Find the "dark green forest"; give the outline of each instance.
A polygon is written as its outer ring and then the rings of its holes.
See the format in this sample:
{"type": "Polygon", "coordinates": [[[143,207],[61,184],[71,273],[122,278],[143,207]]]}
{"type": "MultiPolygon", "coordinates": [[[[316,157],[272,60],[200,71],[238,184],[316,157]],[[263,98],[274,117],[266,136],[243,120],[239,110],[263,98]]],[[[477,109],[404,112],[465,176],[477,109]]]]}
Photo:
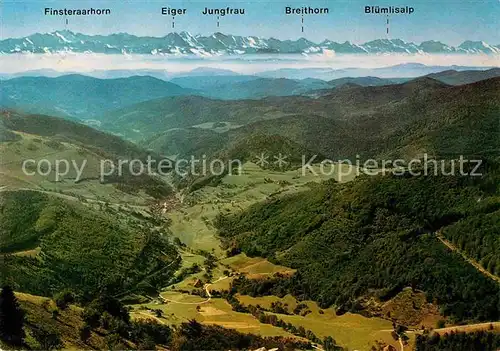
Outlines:
{"type": "Polygon", "coordinates": [[[462,251],[477,261],[486,269],[493,274],[500,276],[500,211],[496,211],[491,213],[481,213],[462,220],[453,225],[446,227],[443,231],[443,235],[454,244],[462,251]]]}
{"type": "Polygon", "coordinates": [[[477,216],[492,216],[498,219],[500,174],[497,162],[484,163],[483,177],[392,175],[360,178],[351,183],[339,184],[332,181],[312,187],[310,191],[277,199],[253,206],[247,211],[237,215],[219,216],[216,224],[227,248],[239,248],[250,255],[267,257],[272,261],[299,270],[292,277],[253,281],[242,278],[235,281],[234,287],[242,293],[254,295],[292,293],[300,299],[313,299],[323,307],[336,305],[340,314],[344,311],[359,311],[358,298],[372,294],[382,300],[390,298],[407,286],[426,291],[428,301],[437,303],[441,308],[441,312],[455,321],[476,320],[498,320],[500,316],[500,287],[463,260],[459,254],[452,252],[437,239],[435,233],[458,222],[465,224],[467,219],[477,216]]]}
{"type": "Polygon", "coordinates": [[[490,331],[478,331],[476,332],[467,333],[461,332],[455,332],[447,333],[441,336],[439,334],[435,333],[431,335],[417,335],[415,351],[497,351],[500,347],[500,334],[490,331]]]}
{"type": "Polygon", "coordinates": [[[72,289],[81,300],[88,300],[105,291],[110,294],[118,294],[124,291],[132,291],[146,293],[155,293],[158,288],[172,277],[180,262],[175,248],[163,236],[140,223],[132,220],[121,222],[111,208],[104,206],[100,212],[76,202],[57,198],[33,191],[3,192],[0,204],[0,217],[2,224],[0,235],[1,248],[4,253],[0,279],[2,283],[11,285],[15,290],[45,296],[50,296],[65,289],[72,289]],[[42,251],[36,256],[8,254],[13,251],[28,250],[39,246],[42,251]]]}

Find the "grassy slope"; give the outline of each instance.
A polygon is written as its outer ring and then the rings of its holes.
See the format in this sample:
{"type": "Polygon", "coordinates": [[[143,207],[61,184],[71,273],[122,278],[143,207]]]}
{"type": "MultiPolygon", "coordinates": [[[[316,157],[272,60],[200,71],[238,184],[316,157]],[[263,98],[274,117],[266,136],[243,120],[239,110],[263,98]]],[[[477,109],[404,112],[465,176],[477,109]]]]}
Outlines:
{"type": "Polygon", "coordinates": [[[303,326],[304,328],[312,331],[321,338],[331,336],[341,345],[349,349],[368,350],[378,340],[397,347],[400,345],[391,338],[390,333],[392,326],[390,321],[377,318],[368,318],[357,314],[347,313],[341,316],[337,316],[333,308],[325,309],[320,309],[314,301],[304,301],[298,302],[292,295],[287,295],[282,298],[274,296],[253,297],[246,295],[237,295],[238,300],[244,305],[260,306],[268,310],[272,308],[271,304],[279,301],[286,305],[290,314],[275,314],[281,319],[298,327],[303,326]],[[304,316],[292,312],[299,303],[307,305],[306,310],[311,311],[304,316]]]}
{"type": "Polygon", "coordinates": [[[147,152],[134,144],[123,140],[116,136],[99,131],[82,124],[55,117],[40,115],[29,115],[20,113],[13,111],[2,111],[0,118],[5,128],[14,131],[37,135],[43,137],[50,137],[62,142],[67,141],[83,145],[95,151],[103,153],[110,156],[133,157],[145,157],[147,152]]]}
{"type": "MultiPolygon", "coordinates": [[[[116,163],[118,159],[139,159],[145,161],[149,153],[154,160],[158,156],[118,137],[98,131],[84,125],[49,116],[33,115],[25,115],[12,111],[3,111],[0,115],[0,121],[9,133],[15,135],[15,139],[1,142],[0,147],[2,172],[0,174],[0,184],[13,188],[35,188],[61,192],[73,196],[83,196],[97,200],[116,202],[143,203],[152,198],[162,198],[172,191],[166,183],[157,177],[144,174],[136,177],[130,176],[128,164],[122,167],[123,172],[121,177],[105,177],[101,183],[101,164],[105,159],[116,163]],[[26,159],[47,160],[51,163],[51,172],[45,177],[36,172],[36,164],[27,164],[27,171],[35,173],[29,176],[20,167],[26,159]],[[55,178],[56,160],[65,160],[70,163],[69,171],[61,176],[58,182],[55,178]],[[79,168],[84,167],[79,183],[75,182],[77,175],[75,165],[79,168]]],[[[66,166],[61,163],[61,172],[66,171],[66,166]]],[[[107,160],[104,169],[108,171],[107,160]]]]}

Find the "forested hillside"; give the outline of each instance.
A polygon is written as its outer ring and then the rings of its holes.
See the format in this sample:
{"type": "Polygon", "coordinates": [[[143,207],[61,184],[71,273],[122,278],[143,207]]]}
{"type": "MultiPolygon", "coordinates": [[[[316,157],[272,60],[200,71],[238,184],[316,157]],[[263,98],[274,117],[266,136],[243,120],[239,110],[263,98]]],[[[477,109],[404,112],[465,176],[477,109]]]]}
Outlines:
{"type": "Polygon", "coordinates": [[[72,119],[87,119],[97,116],[107,110],[119,108],[151,99],[169,96],[189,95],[196,92],[191,89],[185,89],[175,84],[148,76],[134,76],[126,78],[106,79],[99,79],[77,74],[71,74],[54,78],[42,77],[19,77],[1,81],[2,91],[0,102],[1,107],[13,108],[30,113],[44,113],[72,119]]]}
{"type": "MultiPolygon", "coordinates": [[[[500,78],[494,78],[463,86],[449,86],[430,78],[420,78],[402,84],[368,87],[354,86],[340,87],[319,98],[288,97],[243,101],[223,101],[198,98],[170,98],[144,103],[110,114],[103,126],[117,132],[126,126],[139,130],[141,137],[152,135],[153,131],[190,126],[211,122],[228,122],[238,126],[220,134],[195,131],[182,133],[199,150],[206,149],[210,154],[216,145],[223,147],[254,134],[285,137],[310,150],[336,160],[347,158],[354,160],[358,155],[362,158],[406,158],[420,157],[425,153],[431,156],[449,158],[460,154],[466,157],[478,155],[496,156],[499,151],[499,124],[500,104],[497,97],[500,93],[500,78]],[[181,112],[180,108],[185,105],[190,106],[181,112]]],[[[156,137],[152,136],[148,138],[147,146],[170,155],[180,150],[165,139],[165,132],[156,137]]],[[[180,151],[191,151],[188,147],[180,151]]]]}
{"type": "Polygon", "coordinates": [[[451,226],[447,227],[443,230],[443,235],[453,243],[460,250],[470,257],[479,262],[483,267],[496,276],[500,276],[500,211],[496,211],[491,213],[481,213],[464,219],[451,226]]]}
{"type": "Polygon", "coordinates": [[[372,295],[383,300],[392,297],[407,286],[426,291],[427,299],[440,305],[442,313],[457,321],[470,320],[497,320],[500,316],[500,287],[462,259],[458,254],[449,251],[436,237],[436,232],[460,220],[466,225],[467,219],[476,216],[498,216],[500,172],[496,163],[490,162],[483,169],[485,175],[480,178],[456,176],[387,176],[363,177],[349,184],[327,183],[315,186],[308,192],[272,200],[254,206],[239,215],[219,217],[217,225],[228,247],[237,247],[251,255],[262,255],[280,264],[298,269],[297,274],[290,278],[276,278],[270,281],[249,281],[242,278],[234,284],[241,293],[283,295],[290,292],[302,299],[314,299],[324,306],[336,305],[340,312],[348,310],[356,311],[363,308],[357,302],[360,297],[372,295]]]}
{"type": "Polygon", "coordinates": [[[16,191],[14,192],[3,192],[0,198],[0,219],[2,223],[0,238],[3,264],[0,279],[2,284],[7,284],[19,291],[46,296],[50,296],[65,289],[71,289],[82,301],[87,301],[105,292],[113,295],[128,291],[139,293],[153,293],[170,278],[178,267],[179,262],[175,248],[159,233],[132,218],[126,221],[121,221],[116,210],[103,204],[99,212],[85,205],[32,191],[16,191]],[[25,251],[37,248],[39,252],[34,255],[25,251]]]}
{"type": "Polygon", "coordinates": [[[421,351],[448,350],[498,350],[500,310],[500,82],[497,69],[478,73],[449,71],[413,79],[343,78],[332,81],[273,79],[244,76],[178,78],[178,85],[149,77],[101,80],[77,75],[54,78],[20,78],[7,81],[8,94],[0,103],[24,107],[36,115],[5,108],[0,115],[0,349],[11,347],[31,349],[252,350],[263,347],[283,350],[312,349],[386,350],[393,346],[421,351]],[[149,158],[182,161],[160,169],[143,167],[149,158]],[[378,160],[378,165],[351,167],[336,160],[378,160]],[[17,322],[17,333],[4,333],[7,320],[17,322]],[[125,167],[105,173],[103,163],[119,163],[125,167]],[[55,166],[67,160],[67,172],[59,178],[55,166]],[[64,115],[66,119],[42,115],[46,111],[64,115]],[[475,331],[471,334],[445,333],[451,330],[475,331]],[[69,120],[78,117],[82,123],[69,120]]]}

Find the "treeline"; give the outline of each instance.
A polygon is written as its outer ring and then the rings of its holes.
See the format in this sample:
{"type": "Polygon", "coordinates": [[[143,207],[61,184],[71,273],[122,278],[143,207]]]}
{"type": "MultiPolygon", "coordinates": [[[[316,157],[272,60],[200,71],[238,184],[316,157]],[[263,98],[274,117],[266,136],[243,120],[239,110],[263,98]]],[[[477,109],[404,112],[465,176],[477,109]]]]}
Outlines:
{"type": "Polygon", "coordinates": [[[500,349],[500,333],[493,331],[476,331],[471,333],[459,332],[455,332],[447,333],[441,336],[437,332],[430,335],[417,335],[415,350],[418,351],[496,351],[500,349]]]}
{"type": "Polygon", "coordinates": [[[499,194],[500,173],[496,163],[484,162],[483,177],[390,175],[386,176],[362,177],[353,182],[345,184],[327,182],[306,192],[275,199],[253,206],[242,214],[218,216],[216,224],[229,252],[241,249],[249,255],[266,257],[273,262],[297,269],[297,273],[291,277],[278,277],[253,281],[242,280],[236,284],[239,292],[255,296],[292,294],[301,300],[314,299],[323,308],[333,305],[338,306],[338,313],[363,309],[356,301],[369,292],[384,300],[389,299],[408,286],[425,291],[429,302],[437,302],[441,307],[441,312],[455,321],[474,320],[496,320],[500,318],[500,290],[499,286],[472,267],[459,256],[449,251],[435,236],[435,232],[458,221],[482,214],[494,213],[499,207],[492,199],[499,194]]]}
{"type": "MultiPolygon", "coordinates": [[[[252,314],[261,324],[269,324],[273,326],[278,327],[292,334],[302,338],[307,339],[313,343],[322,345],[325,351],[340,351],[344,349],[335,343],[337,342],[330,336],[323,339],[320,338],[311,331],[306,329],[302,326],[297,327],[291,323],[279,318],[276,314],[283,314],[288,315],[290,314],[285,306],[280,303],[272,303],[271,311],[265,309],[258,305],[257,306],[251,305],[246,306],[241,303],[235,295],[237,290],[233,285],[229,291],[213,292],[211,296],[223,297],[231,306],[234,311],[242,313],[247,313],[252,314]],[[265,311],[270,312],[274,313],[265,313],[265,311]]],[[[308,306],[304,304],[299,304],[295,310],[294,308],[294,313],[304,315],[300,312],[308,306]]]]}
{"type": "Polygon", "coordinates": [[[303,349],[301,350],[311,349],[310,344],[293,338],[279,337],[262,337],[251,334],[244,334],[231,329],[227,329],[216,325],[202,325],[194,320],[182,324],[175,330],[171,344],[172,350],[195,351],[200,350],[228,350],[232,349],[239,350],[263,348],[270,349],[276,348],[280,350],[292,350],[303,349]]]}
{"type": "MultiPolygon", "coordinates": [[[[163,199],[173,194],[173,189],[167,184],[159,178],[145,173],[137,175],[130,174],[128,168],[124,168],[122,173],[119,173],[104,177],[103,183],[105,184],[109,183],[114,185],[118,190],[131,194],[136,195],[142,190],[148,195],[156,199],[163,199]]],[[[139,173],[139,169],[134,172],[139,173]]]]}
{"type": "Polygon", "coordinates": [[[330,336],[323,339],[320,339],[313,331],[306,329],[302,326],[297,327],[291,323],[279,318],[277,315],[263,312],[265,311],[257,306],[250,305],[246,307],[246,308],[250,314],[251,314],[261,323],[265,324],[269,324],[273,326],[281,328],[286,331],[292,334],[309,340],[313,343],[323,345],[324,351],[341,351],[344,349],[337,345],[335,340],[330,336]]]}
{"type": "Polygon", "coordinates": [[[124,140],[117,136],[99,131],[83,124],[60,118],[43,115],[27,115],[12,111],[0,114],[0,118],[2,126],[7,129],[52,138],[57,141],[69,142],[82,145],[94,152],[107,158],[115,159],[119,157],[124,158],[132,159],[136,158],[143,159],[147,158],[148,152],[131,142],[124,140]]]}

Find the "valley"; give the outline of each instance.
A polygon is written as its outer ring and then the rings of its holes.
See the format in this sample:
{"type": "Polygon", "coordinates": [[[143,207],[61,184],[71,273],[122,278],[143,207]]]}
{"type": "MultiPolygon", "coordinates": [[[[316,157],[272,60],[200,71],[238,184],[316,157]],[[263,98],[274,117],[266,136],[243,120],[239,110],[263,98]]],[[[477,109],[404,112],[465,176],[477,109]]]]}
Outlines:
{"type": "MultiPolygon", "coordinates": [[[[495,349],[499,338],[500,271],[500,159],[500,72],[493,70],[444,72],[413,78],[346,77],[335,80],[269,78],[241,75],[192,75],[168,81],[150,77],[99,79],[79,75],[13,78],[2,83],[0,123],[0,246],[2,300],[15,299],[24,311],[21,348],[29,349],[252,350],[432,350],[433,345],[460,345],[464,351],[476,338],[481,346],[469,350],[495,349]],[[103,163],[144,163],[146,159],[186,162],[186,174],[171,166],[165,172],[141,170],[134,166],[103,174],[103,163]],[[438,160],[451,171],[461,157],[481,160],[478,177],[439,171],[438,160]],[[228,171],[204,166],[217,161],[221,169],[236,160],[240,166],[228,171]],[[401,167],[383,161],[401,159],[401,167]],[[59,173],[63,159],[71,166],[59,173]]],[[[15,347],[12,340],[2,338],[1,349],[15,347]]],[[[460,171],[471,171],[467,162],[460,171]]]]}

